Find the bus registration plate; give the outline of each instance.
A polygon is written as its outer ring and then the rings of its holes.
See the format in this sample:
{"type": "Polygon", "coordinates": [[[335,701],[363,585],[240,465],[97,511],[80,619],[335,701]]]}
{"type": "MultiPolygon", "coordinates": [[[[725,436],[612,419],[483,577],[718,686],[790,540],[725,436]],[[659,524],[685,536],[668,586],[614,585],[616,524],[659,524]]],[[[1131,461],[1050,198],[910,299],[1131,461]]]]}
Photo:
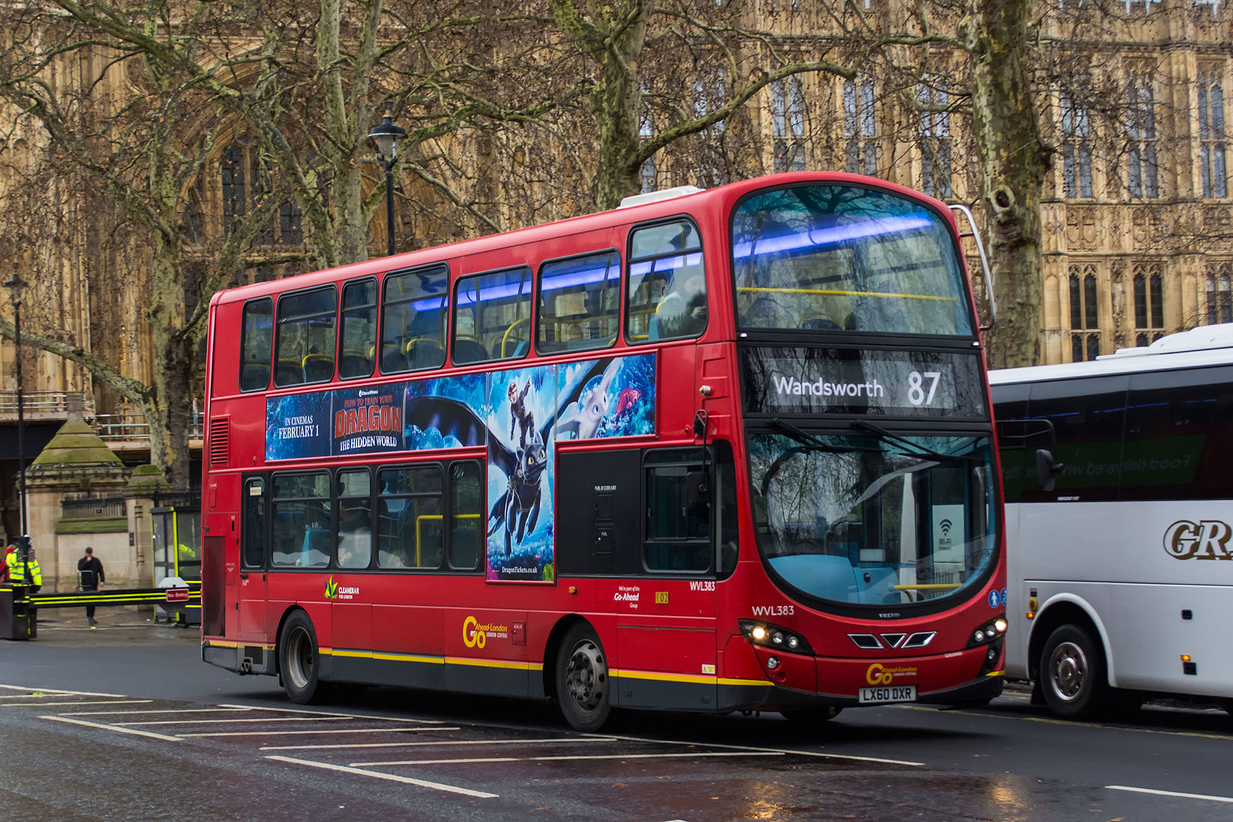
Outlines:
{"type": "Polygon", "coordinates": [[[916,685],[906,686],[862,687],[859,694],[859,703],[864,704],[902,702],[916,701],[916,685]]]}

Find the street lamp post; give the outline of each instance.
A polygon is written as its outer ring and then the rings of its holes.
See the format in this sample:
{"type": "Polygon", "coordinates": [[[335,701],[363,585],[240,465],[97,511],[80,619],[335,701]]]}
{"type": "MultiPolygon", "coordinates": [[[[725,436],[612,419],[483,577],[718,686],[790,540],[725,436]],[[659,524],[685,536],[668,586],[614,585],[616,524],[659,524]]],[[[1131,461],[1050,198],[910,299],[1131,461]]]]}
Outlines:
{"type": "Polygon", "coordinates": [[[393,123],[392,109],[388,105],[382,122],[370,130],[369,137],[376,143],[380,161],[385,170],[386,179],[388,256],[395,254],[394,234],[394,197],[393,170],[397,157],[398,142],[406,136],[406,130],[393,123]]]}
{"type": "Polygon", "coordinates": [[[12,278],[3,285],[9,290],[14,310],[14,335],[16,354],[17,439],[17,453],[19,466],[18,483],[21,534],[17,542],[19,559],[23,564],[29,561],[30,540],[28,532],[26,493],[24,478],[24,420],[21,348],[21,328],[20,311],[22,303],[22,293],[28,285],[15,271],[12,278]]]}

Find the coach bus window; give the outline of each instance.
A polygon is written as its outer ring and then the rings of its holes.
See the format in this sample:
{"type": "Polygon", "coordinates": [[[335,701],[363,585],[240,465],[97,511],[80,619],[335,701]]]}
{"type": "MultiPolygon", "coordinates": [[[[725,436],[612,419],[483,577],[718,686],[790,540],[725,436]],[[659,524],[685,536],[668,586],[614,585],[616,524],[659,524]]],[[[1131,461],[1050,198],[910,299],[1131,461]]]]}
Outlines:
{"type": "Polygon", "coordinates": [[[383,373],[394,373],[440,367],[445,361],[445,326],[448,289],[448,269],[443,263],[420,269],[388,275],[385,280],[382,317],[380,366],[383,373]]]}
{"type": "Polygon", "coordinates": [[[282,387],[330,381],[334,374],[335,337],[337,314],[337,289],[333,286],[281,296],[278,305],[276,363],[274,377],[275,387],[282,387]]]}
{"type": "Polygon", "coordinates": [[[242,550],[242,568],[261,568],[265,564],[264,549],[266,542],[266,504],[264,479],[254,478],[245,482],[244,515],[241,531],[242,550]]]}
{"type": "Polygon", "coordinates": [[[532,272],[527,266],[507,270],[459,278],[455,290],[452,360],[457,365],[521,357],[528,348],[531,310],[532,272]]]}
{"type": "Polygon", "coordinates": [[[336,549],[336,563],[339,568],[368,568],[372,556],[371,487],[370,473],[366,470],[345,470],[338,473],[338,497],[339,514],[338,537],[336,549]]]}
{"type": "Polygon", "coordinates": [[[377,287],[374,278],[346,283],[342,293],[341,330],[341,350],[338,369],[340,379],[351,379],[371,376],[375,361],[377,313],[377,287]]]}
{"type": "Polygon", "coordinates": [[[739,328],[746,329],[845,331],[970,336],[973,330],[963,271],[947,221],[928,207],[903,197],[854,186],[810,184],[760,193],[740,203],[733,214],[732,249],[739,328]]]}
{"type": "Polygon", "coordinates": [[[696,229],[690,222],[682,221],[635,230],[631,238],[630,267],[627,318],[629,339],[634,342],[691,337],[700,335],[707,327],[708,313],[706,288],[700,238],[696,229]]]}
{"type": "MultiPolygon", "coordinates": [[[[1052,491],[1035,490],[1024,493],[1027,501],[1064,499],[1074,501],[1108,501],[1118,499],[1121,485],[1122,442],[1129,380],[1127,376],[1106,376],[1087,379],[1049,381],[1036,384],[1031,389],[1028,412],[1031,418],[1049,420],[1056,434],[1059,452],[1053,456],[1065,466],[1052,491]]],[[[1033,452],[1025,458],[1035,459],[1033,452]]]]}
{"type": "Polygon", "coordinates": [[[1125,500],[1225,500],[1233,498],[1233,474],[1227,468],[1226,455],[1233,453],[1233,367],[1204,367],[1180,370],[1149,371],[1131,376],[1121,474],[1121,498],[1125,500]]]}
{"type": "Polygon", "coordinates": [[[543,353],[602,348],[610,347],[615,341],[618,330],[620,305],[620,255],[616,251],[545,263],[541,269],[537,347],[543,353]]]}
{"type": "Polygon", "coordinates": [[[263,298],[246,303],[243,310],[241,347],[242,355],[240,386],[241,391],[263,390],[268,387],[270,376],[270,365],[273,337],[273,304],[271,298],[263,298]]]}
{"type": "Polygon", "coordinates": [[[786,436],[777,434],[751,434],[749,452],[752,510],[759,549],[767,565],[786,587],[823,601],[866,606],[904,605],[945,598],[983,583],[995,563],[997,528],[990,439],[983,436],[886,436],[875,434],[786,436]]]}
{"type": "Polygon", "coordinates": [[[712,566],[712,496],[709,472],[701,451],[691,449],[649,452],[646,461],[647,524],[646,547],[646,568],[653,572],[707,572],[712,566]]]}
{"type": "Polygon", "coordinates": [[[383,568],[420,568],[434,569],[442,567],[443,553],[442,479],[440,466],[433,464],[414,467],[384,468],[378,472],[378,565],[383,568]]]}
{"type": "Polygon", "coordinates": [[[277,567],[326,567],[330,561],[332,509],[329,474],[324,472],[305,474],[276,474],[272,480],[273,492],[271,538],[272,564],[277,567]]]}
{"type": "Polygon", "coordinates": [[[449,566],[456,570],[474,570],[479,567],[484,541],[485,526],[482,471],[479,462],[468,461],[454,463],[450,468],[450,501],[449,566]]]}

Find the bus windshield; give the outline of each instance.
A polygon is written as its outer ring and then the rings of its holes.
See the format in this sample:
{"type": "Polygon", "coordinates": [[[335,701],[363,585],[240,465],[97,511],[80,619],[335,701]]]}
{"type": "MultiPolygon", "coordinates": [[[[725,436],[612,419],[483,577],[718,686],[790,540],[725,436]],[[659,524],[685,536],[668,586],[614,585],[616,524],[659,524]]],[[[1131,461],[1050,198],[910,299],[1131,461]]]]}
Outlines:
{"type": "Polygon", "coordinates": [[[927,206],[896,195],[855,186],[829,184],[800,186],[763,192],[741,202],[733,214],[732,249],[739,328],[748,329],[859,331],[951,336],[973,334],[964,279],[952,236],[944,219],[927,206]]]}
{"type": "Polygon", "coordinates": [[[954,594],[979,581],[994,562],[996,512],[990,444],[988,437],[952,436],[900,436],[878,431],[842,436],[811,436],[797,429],[781,434],[753,434],[749,443],[753,515],[760,550],[767,564],[790,590],[815,599],[847,604],[898,605],[934,600],[954,594]]]}

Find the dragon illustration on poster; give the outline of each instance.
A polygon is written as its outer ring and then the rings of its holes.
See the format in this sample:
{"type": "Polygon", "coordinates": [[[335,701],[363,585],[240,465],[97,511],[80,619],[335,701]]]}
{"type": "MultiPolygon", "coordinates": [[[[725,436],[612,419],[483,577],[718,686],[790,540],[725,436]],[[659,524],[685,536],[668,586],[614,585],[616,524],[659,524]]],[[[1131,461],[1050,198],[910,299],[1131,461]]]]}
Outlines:
{"type": "Polygon", "coordinates": [[[535,527],[542,509],[544,476],[549,467],[548,443],[559,421],[565,423],[561,435],[593,435],[597,422],[586,417],[606,412],[609,404],[606,395],[620,360],[600,361],[573,379],[556,398],[556,409],[537,426],[506,444],[501,433],[501,426],[488,425],[471,406],[459,400],[432,396],[409,397],[404,411],[404,423],[425,430],[436,428],[443,437],[456,439],[461,446],[475,446],[487,443],[489,465],[505,474],[508,487],[490,506],[488,536],[504,531],[505,555],[509,555],[515,542],[520,543],[535,527]],[[583,418],[582,431],[578,430],[578,418],[583,418]]]}

